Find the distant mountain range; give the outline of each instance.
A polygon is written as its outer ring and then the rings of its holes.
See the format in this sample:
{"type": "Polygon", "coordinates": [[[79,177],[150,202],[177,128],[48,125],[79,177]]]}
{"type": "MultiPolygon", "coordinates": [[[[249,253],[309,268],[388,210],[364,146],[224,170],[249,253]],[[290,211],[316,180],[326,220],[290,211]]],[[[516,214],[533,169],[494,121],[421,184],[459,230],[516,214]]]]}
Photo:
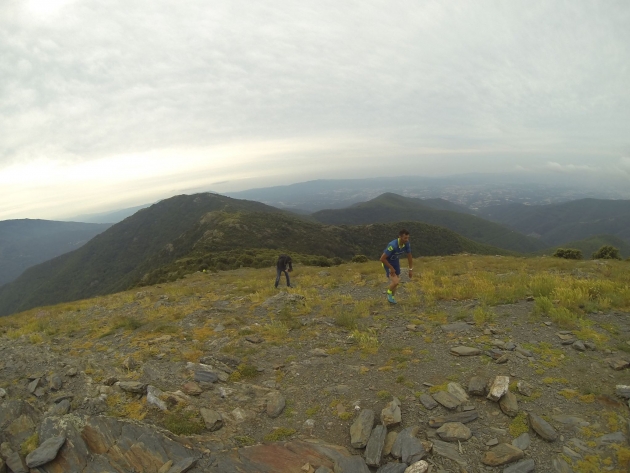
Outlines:
{"type": "Polygon", "coordinates": [[[569,202],[548,205],[534,206],[519,204],[513,204],[490,207],[481,210],[480,215],[501,224],[506,225],[515,230],[525,234],[535,236],[550,246],[563,244],[570,241],[580,240],[603,234],[615,236],[630,243],[630,200],[581,199],[569,202]]]}
{"type": "Polygon", "coordinates": [[[406,197],[391,193],[387,193],[367,202],[359,203],[343,209],[322,210],[311,215],[315,220],[324,223],[338,225],[345,224],[352,225],[378,223],[390,223],[405,220],[417,221],[445,227],[465,237],[483,244],[494,246],[508,250],[523,253],[530,253],[548,247],[543,242],[503,226],[466,213],[466,209],[460,206],[441,199],[424,200],[406,197]]]}
{"type": "Polygon", "coordinates": [[[14,280],[27,268],[78,248],[85,244],[95,236],[109,228],[112,224],[99,224],[72,222],[64,222],[30,219],[0,221],[0,286],[14,280]]]}
{"type": "Polygon", "coordinates": [[[284,251],[348,260],[358,253],[377,259],[386,244],[396,237],[401,226],[408,227],[413,236],[413,250],[417,256],[444,255],[464,252],[483,254],[510,254],[504,250],[471,241],[445,228],[410,221],[359,226],[332,226],[306,220],[300,217],[257,202],[233,199],[215,194],[178,195],[143,209],[98,235],[81,248],[26,270],[18,279],[0,288],[0,316],[29,308],[116,292],[163,277],[171,278],[208,266],[217,268],[219,263],[228,267],[255,265],[257,252],[284,251]]]}

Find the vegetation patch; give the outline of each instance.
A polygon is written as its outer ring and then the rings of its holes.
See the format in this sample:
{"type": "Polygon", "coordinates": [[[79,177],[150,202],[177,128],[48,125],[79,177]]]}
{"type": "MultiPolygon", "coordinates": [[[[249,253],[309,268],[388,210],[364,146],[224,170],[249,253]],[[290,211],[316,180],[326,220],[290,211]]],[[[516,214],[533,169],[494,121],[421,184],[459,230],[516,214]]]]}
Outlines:
{"type": "Polygon", "coordinates": [[[164,425],[168,430],[177,435],[191,435],[200,434],[206,428],[203,422],[194,412],[184,409],[179,409],[173,412],[169,412],[164,419],[164,425]]]}
{"type": "Polygon", "coordinates": [[[296,433],[295,429],[279,427],[264,436],[264,440],[268,442],[275,442],[287,439],[296,433]]]}

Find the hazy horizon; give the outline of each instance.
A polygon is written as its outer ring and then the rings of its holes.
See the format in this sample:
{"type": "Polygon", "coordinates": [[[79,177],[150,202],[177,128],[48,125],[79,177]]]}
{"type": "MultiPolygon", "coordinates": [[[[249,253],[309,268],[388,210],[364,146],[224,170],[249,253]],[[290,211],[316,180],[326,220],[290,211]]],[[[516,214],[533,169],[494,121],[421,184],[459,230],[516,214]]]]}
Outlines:
{"type": "Polygon", "coordinates": [[[630,4],[624,1],[567,3],[559,1],[403,2],[267,2],[137,1],[19,0],[0,4],[0,130],[0,219],[65,217],[131,207],[191,191],[212,190],[221,193],[328,178],[340,179],[406,175],[438,176],[473,172],[565,176],[596,185],[630,183],[630,29],[630,4]]]}

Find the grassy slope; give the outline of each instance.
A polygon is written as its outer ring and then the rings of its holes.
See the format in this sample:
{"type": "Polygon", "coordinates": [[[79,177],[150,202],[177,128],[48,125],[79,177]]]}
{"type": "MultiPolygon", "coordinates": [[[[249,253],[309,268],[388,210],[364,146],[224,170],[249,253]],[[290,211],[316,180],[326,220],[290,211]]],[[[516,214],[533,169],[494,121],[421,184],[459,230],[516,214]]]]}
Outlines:
{"type": "Polygon", "coordinates": [[[485,209],[484,215],[494,221],[507,225],[516,230],[526,234],[537,234],[550,245],[560,245],[565,242],[581,240],[592,236],[606,234],[615,236],[630,242],[630,200],[621,200],[582,199],[565,203],[540,206],[528,206],[520,204],[513,204],[485,209]]]}
{"type": "Polygon", "coordinates": [[[423,200],[405,197],[389,193],[382,195],[375,199],[343,209],[324,210],[315,213],[311,216],[322,223],[335,224],[358,224],[385,223],[412,220],[445,227],[467,238],[481,243],[519,252],[534,252],[544,248],[544,243],[497,224],[472,215],[446,210],[437,210],[425,204],[423,200]]]}
{"type": "MultiPolygon", "coordinates": [[[[375,225],[360,228],[328,226],[307,221],[262,204],[207,194],[201,194],[194,196],[178,196],[142,210],[100,235],[83,248],[30,269],[14,282],[0,289],[0,316],[31,307],[107,294],[126,289],[140,282],[145,275],[153,273],[162,267],[171,268],[176,260],[184,260],[189,262],[174,269],[180,274],[199,269],[197,265],[189,263],[223,252],[248,249],[276,249],[304,254],[349,259],[356,254],[365,254],[373,258],[378,257],[386,244],[396,236],[401,225],[407,226],[414,236],[414,252],[418,255],[441,255],[465,252],[483,254],[507,254],[508,252],[468,240],[446,229],[415,222],[375,225]]],[[[249,265],[241,260],[238,264],[249,265]]]]}

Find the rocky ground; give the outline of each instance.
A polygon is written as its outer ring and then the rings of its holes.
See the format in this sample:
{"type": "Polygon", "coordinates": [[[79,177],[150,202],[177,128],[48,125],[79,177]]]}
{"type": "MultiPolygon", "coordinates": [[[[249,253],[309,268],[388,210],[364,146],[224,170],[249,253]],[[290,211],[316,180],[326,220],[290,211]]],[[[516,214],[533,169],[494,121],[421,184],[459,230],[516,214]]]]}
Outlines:
{"type": "Polygon", "coordinates": [[[612,311],[590,314],[590,328],[568,329],[543,318],[532,318],[533,298],[492,308],[495,316],[482,321],[473,317],[479,301],[439,301],[428,309],[422,302],[403,304],[408,295],[402,288],[397,307],[383,303],[383,284],[340,283],[337,287],[318,288],[318,302],[333,297],[342,302],[331,310],[309,305],[309,295],[299,290],[283,290],[258,302],[244,290],[220,298],[194,292],[202,275],[177,283],[192,288],[184,297],[172,297],[164,285],[136,292],[117,309],[95,303],[74,314],[92,322],[91,332],[81,326],[43,340],[32,335],[10,336],[7,330],[0,340],[0,424],[1,456],[10,471],[67,472],[347,472],[401,472],[423,458],[432,472],[626,472],[630,463],[628,399],[630,395],[630,313],[612,311]],[[134,317],[165,308],[176,314],[171,325],[152,323],[134,326],[134,317]],[[369,301],[357,322],[344,318],[344,300],[369,301]],[[120,317],[127,324],[95,335],[94,328],[120,317]]]}

